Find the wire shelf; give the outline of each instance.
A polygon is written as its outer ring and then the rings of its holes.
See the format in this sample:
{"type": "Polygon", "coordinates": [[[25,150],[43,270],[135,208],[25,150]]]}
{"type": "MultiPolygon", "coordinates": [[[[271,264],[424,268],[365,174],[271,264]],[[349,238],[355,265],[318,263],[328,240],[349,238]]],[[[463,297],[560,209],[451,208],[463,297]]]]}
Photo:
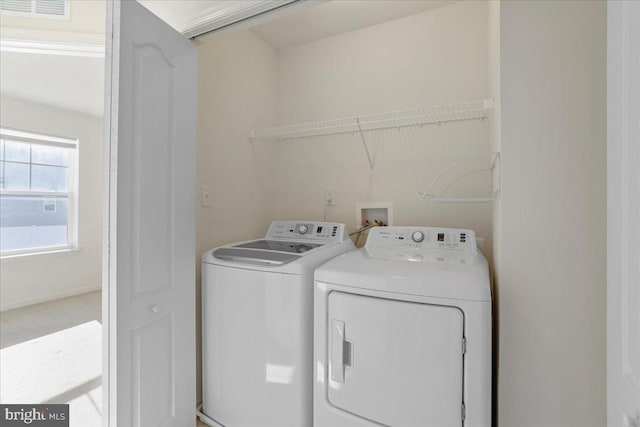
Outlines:
{"type": "Polygon", "coordinates": [[[412,126],[478,119],[483,119],[487,117],[487,111],[493,108],[493,99],[482,100],[455,104],[433,106],[417,109],[382,113],[346,118],[329,119],[324,121],[310,122],[274,127],[251,130],[249,134],[250,139],[284,140],[307,137],[348,133],[354,133],[400,127],[412,126]]]}

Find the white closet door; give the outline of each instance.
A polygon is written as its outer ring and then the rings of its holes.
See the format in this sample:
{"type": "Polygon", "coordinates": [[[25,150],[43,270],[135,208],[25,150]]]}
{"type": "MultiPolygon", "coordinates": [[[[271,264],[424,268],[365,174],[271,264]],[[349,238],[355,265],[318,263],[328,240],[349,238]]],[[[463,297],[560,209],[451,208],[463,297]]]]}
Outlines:
{"type": "Polygon", "coordinates": [[[195,212],[196,94],[197,86],[197,49],[193,44],[135,1],[108,1],[106,115],[109,168],[108,256],[105,271],[108,290],[105,301],[108,311],[107,320],[105,379],[108,387],[107,406],[107,424],[111,426],[195,426],[195,212]]]}
{"type": "Polygon", "coordinates": [[[607,365],[607,417],[609,426],[640,427],[640,196],[640,126],[638,120],[640,116],[640,3],[634,1],[608,2],[608,161],[608,190],[607,295],[607,365]]]}
{"type": "Polygon", "coordinates": [[[387,426],[418,426],[461,427],[463,422],[463,336],[464,318],[462,312],[456,308],[408,302],[336,292],[331,292],[328,299],[328,349],[329,383],[327,399],[335,407],[365,419],[387,426]]]}

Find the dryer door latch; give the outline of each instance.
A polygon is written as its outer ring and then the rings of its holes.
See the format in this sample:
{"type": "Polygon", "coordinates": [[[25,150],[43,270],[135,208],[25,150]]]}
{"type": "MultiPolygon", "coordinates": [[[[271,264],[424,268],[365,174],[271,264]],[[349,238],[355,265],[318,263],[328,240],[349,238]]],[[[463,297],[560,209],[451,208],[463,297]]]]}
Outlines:
{"type": "MultiPolygon", "coordinates": [[[[330,354],[331,356],[329,364],[330,374],[332,380],[340,383],[344,383],[345,377],[345,348],[347,343],[345,339],[345,322],[340,320],[332,319],[331,332],[331,349],[330,354]]],[[[350,351],[350,346],[348,346],[348,347],[350,351]]]]}

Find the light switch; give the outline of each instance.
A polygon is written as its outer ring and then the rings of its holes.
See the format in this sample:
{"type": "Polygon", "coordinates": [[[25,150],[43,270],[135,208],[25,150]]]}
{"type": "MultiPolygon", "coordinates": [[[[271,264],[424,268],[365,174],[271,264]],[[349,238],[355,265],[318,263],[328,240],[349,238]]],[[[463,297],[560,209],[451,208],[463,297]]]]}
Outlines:
{"type": "Polygon", "coordinates": [[[201,206],[204,207],[211,207],[212,205],[211,187],[202,185],[201,190],[201,206]]]}

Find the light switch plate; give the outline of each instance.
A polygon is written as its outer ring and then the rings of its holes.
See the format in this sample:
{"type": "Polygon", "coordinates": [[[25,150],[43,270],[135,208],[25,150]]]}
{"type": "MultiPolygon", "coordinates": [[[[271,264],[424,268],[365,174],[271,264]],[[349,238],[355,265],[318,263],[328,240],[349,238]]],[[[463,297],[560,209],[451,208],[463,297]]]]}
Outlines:
{"type": "Polygon", "coordinates": [[[212,206],[212,202],[211,187],[202,185],[201,190],[201,206],[204,207],[210,207],[212,206]]]}

